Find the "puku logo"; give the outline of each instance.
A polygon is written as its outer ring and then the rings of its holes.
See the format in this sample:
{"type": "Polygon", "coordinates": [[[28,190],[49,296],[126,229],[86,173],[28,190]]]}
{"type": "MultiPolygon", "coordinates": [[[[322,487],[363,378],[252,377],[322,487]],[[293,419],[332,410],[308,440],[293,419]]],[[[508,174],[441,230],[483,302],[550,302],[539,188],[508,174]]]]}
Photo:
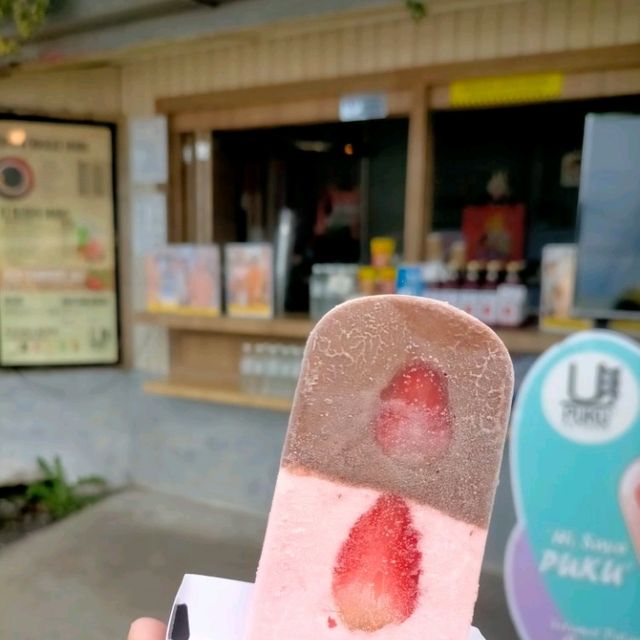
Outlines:
{"type": "Polygon", "coordinates": [[[606,431],[610,426],[613,409],[618,399],[620,390],[620,369],[616,367],[608,367],[602,363],[597,363],[593,384],[589,390],[580,385],[578,368],[576,362],[571,362],[568,367],[566,399],[562,400],[562,422],[569,427],[580,427],[606,431]]]}
{"type": "Polygon", "coordinates": [[[583,445],[597,445],[612,441],[618,438],[634,425],[638,417],[640,405],[640,382],[635,371],[622,359],[600,350],[591,349],[572,353],[560,358],[544,375],[540,398],[542,411],[550,426],[559,434],[568,440],[583,445]]]}

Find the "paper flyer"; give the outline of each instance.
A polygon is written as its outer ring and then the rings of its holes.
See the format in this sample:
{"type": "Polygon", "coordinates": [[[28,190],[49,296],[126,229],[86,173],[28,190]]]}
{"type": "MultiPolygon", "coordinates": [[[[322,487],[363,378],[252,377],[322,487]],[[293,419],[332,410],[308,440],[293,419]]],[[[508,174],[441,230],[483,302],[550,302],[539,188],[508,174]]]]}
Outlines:
{"type": "Polygon", "coordinates": [[[510,446],[512,483],[518,523],[510,538],[505,561],[505,584],[510,612],[522,640],[640,640],[640,409],[640,350],[638,344],[613,332],[601,330],[578,333],[543,354],[526,376],[515,406],[510,446]]]}
{"type": "Polygon", "coordinates": [[[590,328],[594,325],[592,320],[575,317],[573,313],[573,306],[576,272],[577,248],[575,244],[554,244],[544,245],[542,252],[541,275],[540,310],[539,316],[541,329],[560,332],[569,332],[590,328]]]}

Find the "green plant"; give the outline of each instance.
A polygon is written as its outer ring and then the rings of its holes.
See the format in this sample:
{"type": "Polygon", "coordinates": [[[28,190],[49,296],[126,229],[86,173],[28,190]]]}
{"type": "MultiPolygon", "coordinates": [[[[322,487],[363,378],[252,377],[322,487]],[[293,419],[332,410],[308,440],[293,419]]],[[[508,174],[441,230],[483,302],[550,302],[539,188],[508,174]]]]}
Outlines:
{"type": "Polygon", "coordinates": [[[98,476],[88,476],[79,478],[74,485],[69,482],[60,458],[56,456],[51,464],[39,456],[37,460],[43,478],[29,484],[25,494],[28,501],[36,504],[48,512],[54,520],[63,518],[72,513],[99,499],[101,495],[94,492],[90,494],[83,493],[81,488],[86,485],[101,489],[100,493],[104,493],[106,486],[105,480],[98,476]]]}
{"type": "Polygon", "coordinates": [[[419,20],[423,18],[427,15],[427,8],[425,0],[405,0],[406,7],[414,20],[419,20]]]}
{"type": "Polygon", "coordinates": [[[0,36],[0,55],[6,55],[15,51],[27,40],[32,36],[34,32],[44,21],[50,5],[50,0],[0,0],[0,25],[10,23],[13,27],[11,35],[0,36]]]}

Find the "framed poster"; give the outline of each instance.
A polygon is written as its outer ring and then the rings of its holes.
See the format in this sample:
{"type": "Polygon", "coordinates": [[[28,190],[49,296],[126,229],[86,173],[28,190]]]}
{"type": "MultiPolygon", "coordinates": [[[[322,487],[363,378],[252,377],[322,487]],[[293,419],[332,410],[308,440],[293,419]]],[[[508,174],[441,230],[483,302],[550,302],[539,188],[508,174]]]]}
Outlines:
{"type": "Polygon", "coordinates": [[[37,366],[114,364],[119,361],[114,154],[115,128],[109,124],[0,116],[0,365],[5,366],[37,366]]]}
{"type": "Polygon", "coordinates": [[[524,260],[524,231],[525,209],[523,204],[507,205],[492,204],[481,206],[468,206],[463,211],[463,234],[467,247],[467,260],[492,260],[515,261],[524,260]]]}

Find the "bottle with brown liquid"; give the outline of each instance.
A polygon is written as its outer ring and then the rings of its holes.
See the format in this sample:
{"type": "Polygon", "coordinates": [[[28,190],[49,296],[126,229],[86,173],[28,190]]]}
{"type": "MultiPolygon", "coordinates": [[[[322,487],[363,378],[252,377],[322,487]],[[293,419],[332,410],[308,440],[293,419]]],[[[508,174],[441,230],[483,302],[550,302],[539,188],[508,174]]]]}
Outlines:
{"type": "Polygon", "coordinates": [[[496,323],[502,326],[520,326],[525,322],[527,315],[527,305],[528,291],[526,287],[522,282],[522,272],[525,266],[523,262],[519,261],[512,261],[507,263],[505,282],[499,285],[497,290],[496,313],[496,323]]]}
{"type": "Polygon", "coordinates": [[[461,309],[472,315],[477,317],[478,309],[480,286],[480,276],[483,265],[480,261],[473,260],[467,263],[466,268],[465,278],[460,291],[459,298],[459,305],[461,309]]]}
{"type": "Polygon", "coordinates": [[[485,279],[481,287],[478,297],[477,317],[487,324],[492,325],[496,323],[497,303],[497,290],[503,266],[502,262],[497,260],[492,260],[487,263],[486,274],[485,279]]]}

